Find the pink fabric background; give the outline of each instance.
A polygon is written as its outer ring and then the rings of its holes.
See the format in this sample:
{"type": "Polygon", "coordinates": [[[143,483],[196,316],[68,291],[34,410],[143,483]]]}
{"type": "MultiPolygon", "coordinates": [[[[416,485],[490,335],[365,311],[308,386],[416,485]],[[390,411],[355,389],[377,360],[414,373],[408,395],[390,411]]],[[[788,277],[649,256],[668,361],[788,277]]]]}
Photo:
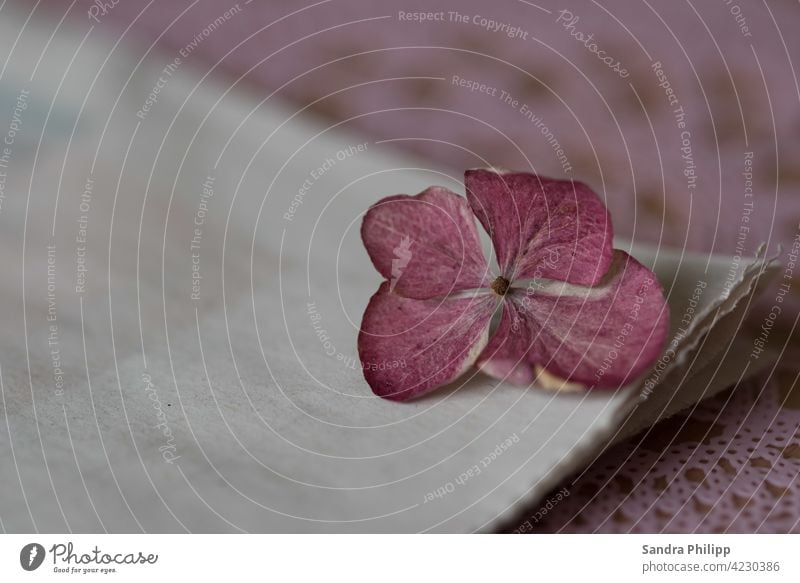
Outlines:
{"type": "MultiPolygon", "coordinates": [[[[199,45],[186,61],[203,73],[210,69],[252,91],[271,92],[329,123],[347,120],[342,126],[394,144],[456,171],[489,163],[562,177],[563,168],[541,130],[500,99],[452,85],[453,74],[504,90],[540,116],[564,149],[573,170],[567,175],[587,182],[607,200],[618,233],[642,241],[734,255],[745,202],[744,153],[753,152],[754,212],[742,251],[750,256],[762,240],[773,250],[791,245],[800,224],[800,92],[794,67],[800,55],[800,5],[793,0],[763,2],[675,0],[540,1],[376,1],[332,0],[318,4],[241,0],[240,11],[199,45]],[[684,109],[697,176],[696,188],[688,190],[677,122],[651,65],[660,62],[684,109]],[[470,23],[399,21],[399,10],[479,15],[521,27],[528,38],[512,38],[470,23]],[[622,62],[631,75],[622,80],[555,20],[562,8],[579,17],[574,30],[592,34],[599,47],[622,62]],[[733,13],[740,13],[749,30],[743,32],[733,13]]],[[[562,486],[569,495],[536,508],[508,530],[592,532],[665,531],[797,531],[800,458],[797,367],[788,364],[775,374],[736,388],[604,454],[588,470],[562,486]]],[[[97,25],[105,33],[175,54],[235,2],[228,0],[121,1],[97,25]]],[[[785,310],[769,342],[778,348],[791,339],[800,303],[800,286],[794,281],[790,311],[785,310]]],[[[67,10],[75,21],[85,20],[90,1],[72,3],[49,1],[43,5],[58,18],[67,10]]],[[[753,315],[754,326],[759,326],[763,312],[753,315]]]]}

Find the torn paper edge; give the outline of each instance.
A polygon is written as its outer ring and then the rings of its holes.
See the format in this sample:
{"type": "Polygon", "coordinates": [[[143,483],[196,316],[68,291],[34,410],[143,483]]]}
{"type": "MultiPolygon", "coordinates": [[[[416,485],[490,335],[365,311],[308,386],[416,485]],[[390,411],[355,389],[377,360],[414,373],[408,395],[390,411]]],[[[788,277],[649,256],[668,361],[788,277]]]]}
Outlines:
{"type": "MultiPolygon", "coordinates": [[[[506,496],[495,505],[497,509],[491,518],[468,528],[469,532],[493,532],[514,518],[514,513],[533,505],[566,478],[585,466],[587,461],[608,446],[614,431],[618,429],[638,402],[641,389],[651,373],[647,373],[639,381],[619,390],[630,392],[607,422],[588,428],[581,443],[572,448],[569,455],[556,464],[536,483],[536,476],[530,475],[527,480],[521,478],[515,482],[523,484],[523,488],[517,488],[512,495],[506,496]]],[[[778,253],[769,258],[765,257],[765,245],[761,243],[752,262],[744,269],[731,287],[731,292],[715,300],[695,318],[675,352],[680,353],[660,377],[665,380],[678,364],[685,363],[687,353],[692,352],[718,319],[734,311],[740,300],[751,295],[762,275],[777,266],[778,253]]]]}

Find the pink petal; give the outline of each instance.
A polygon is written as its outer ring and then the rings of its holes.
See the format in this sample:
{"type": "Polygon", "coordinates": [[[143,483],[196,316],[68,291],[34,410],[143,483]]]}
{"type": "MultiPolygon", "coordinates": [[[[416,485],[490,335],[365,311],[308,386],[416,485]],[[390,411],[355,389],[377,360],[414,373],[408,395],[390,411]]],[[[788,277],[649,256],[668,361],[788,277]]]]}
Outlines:
{"type": "Polygon", "coordinates": [[[632,382],[649,369],[661,353],[668,330],[669,317],[662,289],[652,272],[624,252],[617,250],[608,273],[596,287],[586,288],[552,281],[540,288],[534,285],[526,289],[514,288],[506,296],[501,323],[478,360],[478,367],[488,374],[519,384],[528,384],[536,378],[539,366],[559,377],[591,387],[620,387],[632,382]]]}
{"type": "Polygon", "coordinates": [[[498,298],[490,292],[470,297],[453,297],[443,300],[419,300],[404,297],[389,291],[389,282],[384,282],[371,299],[365,311],[358,339],[358,348],[365,378],[375,394],[392,400],[405,400],[418,396],[455,380],[472,365],[487,343],[489,326],[498,298]]]}
{"type": "Polygon", "coordinates": [[[390,282],[391,290],[406,297],[423,299],[446,295],[451,292],[488,287],[487,273],[488,266],[482,251],[474,218],[466,199],[442,187],[432,187],[415,196],[398,195],[385,198],[371,207],[364,217],[361,233],[364,244],[375,267],[390,282]]]}
{"type": "Polygon", "coordinates": [[[522,278],[544,278],[584,285],[594,285],[604,276],[612,259],[612,227],[610,215],[596,194],[583,183],[550,179],[527,173],[515,172],[502,172],[491,169],[467,170],[465,177],[467,196],[474,213],[491,236],[502,275],[511,281],[522,278]]]}

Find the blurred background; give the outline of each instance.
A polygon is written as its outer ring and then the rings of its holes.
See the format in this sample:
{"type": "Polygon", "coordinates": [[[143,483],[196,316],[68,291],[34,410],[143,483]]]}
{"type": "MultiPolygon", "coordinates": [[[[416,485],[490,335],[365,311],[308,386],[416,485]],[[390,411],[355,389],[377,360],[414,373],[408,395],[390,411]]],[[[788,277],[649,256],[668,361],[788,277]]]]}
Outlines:
{"type": "MultiPolygon", "coordinates": [[[[443,1],[325,0],[313,3],[260,0],[64,1],[8,2],[32,19],[45,21],[54,36],[67,29],[106,37],[143,55],[161,53],[182,57],[181,67],[221,79],[232,89],[280,101],[325,127],[333,125],[383,142],[457,173],[468,167],[496,165],[585,181],[607,201],[619,236],[697,252],[752,257],[762,243],[785,264],[800,229],[800,85],[795,65],[800,55],[800,6],[797,1],[691,0],[443,1]]],[[[793,334],[800,304],[800,284],[791,272],[789,298],[769,341],[781,351],[781,363],[764,377],[738,386],[608,452],[507,528],[523,532],[798,531],[800,451],[800,389],[796,390],[798,350],[793,334]]],[[[0,111],[9,116],[19,96],[0,76],[0,111]]],[[[751,325],[758,330],[775,293],[769,292],[767,306],[754,310],[751,325]]]]}
{"type": "MultiPolygon", "coordinates": [[[[146,2],[121,0],[100,19],[98,31],[148,47],[191,53],[185,62],[201,72],[227,76],[231,84],[286,100],[329,123],[336,122],[458,170],[490,162],[556,176],[565,174],[550,135],[563,147],[572,175],[605,195],[621,235],[693,249],[729,253],[735,248],[743,203],[745,154],[752,151],[753,189],[757,198],[754,226],[747,239],[747,253],[764,240],[773,247],[793,240],[800,218],[800,174],[794,161],[800,156],[800,115],[797,74],[792,63],[800,52],[800,41],[789,31],[799,19],[797,1],[780,0],[767,3],[622,1],[534,2],[385,2],[332,1],[319,3],[186,1],[146,2]],[[697,185],[688,189],[682,137],[674,111],[681,106],[684,111],[697,185]],[[242,8],[205,37],[202,31],[225,13],[229,5],[242,8]],[[453,84],[453,76],[495,89],[494,95],[453,84]],[[656,70],[662,70],[676,98],[671,104],[656,70]],[[403,18],[402,14],[427,14],[440,19],[421,22],[403,18]],[[588,47],[592,42],[612,60],[609,66],[588,47]],[[628,74],[623,78],[612,67],[620,61],[628,74]],[[503,91],[520,104],[515,108],[502,98],[503,91]],[[538,120],[532,121],[520,111],[524,104],[538,120]]],[[[52,18],[70,17],[85,20],[90,3],[47,2],[52,18]]]]}

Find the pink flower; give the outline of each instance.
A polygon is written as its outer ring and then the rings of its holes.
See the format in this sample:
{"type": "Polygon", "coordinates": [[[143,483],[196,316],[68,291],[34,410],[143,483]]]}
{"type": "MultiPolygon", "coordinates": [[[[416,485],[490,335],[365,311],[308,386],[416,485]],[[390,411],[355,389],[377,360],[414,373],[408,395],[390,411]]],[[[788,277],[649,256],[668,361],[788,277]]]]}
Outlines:
{"type": "Polygon", "coordinates": [[[369,209],[362,223],[361,238],[376,269],[385,279],[366,307],[357,343],[365,378],[377,396],[404,401],[452,382],[474,365],[488,375],[525,386],[544,373],[591,388],[611,388],[626,385],[642,375],[661,353],[668,327],[668,310],[661,287],[653,273],[623,251],[613,249],[611,217],[597,195],[583,183],[548,179],[527,173],[482,169],[465,172],[466,199],[444,188],[432,186],[416,196],[398,195],[384,198],[369,209]],[[492,239],[499,271],[492,272],[482,251],[474,215],[492,239]],[[490,337],[490,325],[497,310],[501,319],[490,337]]]}

